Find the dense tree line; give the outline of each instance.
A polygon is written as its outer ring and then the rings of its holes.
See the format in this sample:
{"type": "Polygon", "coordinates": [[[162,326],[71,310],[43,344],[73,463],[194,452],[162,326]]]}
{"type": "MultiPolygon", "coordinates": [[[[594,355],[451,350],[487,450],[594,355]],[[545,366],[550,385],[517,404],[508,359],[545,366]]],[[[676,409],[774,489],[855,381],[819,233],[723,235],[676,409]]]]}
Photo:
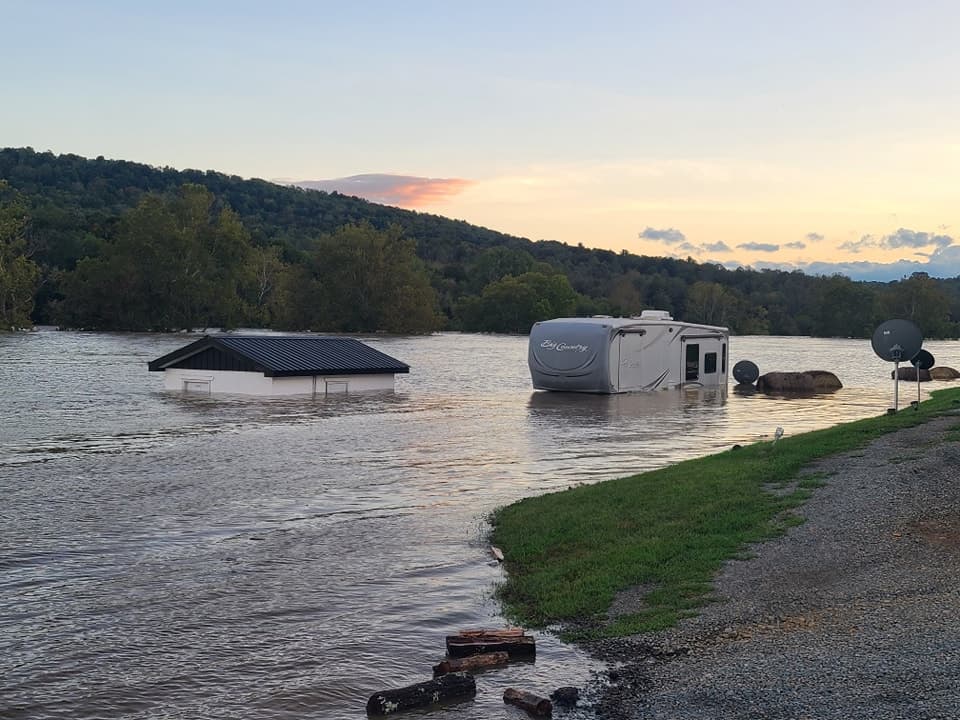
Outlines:
{"type": "Polygon", "coordinates": [[[235,212],[220,203],[205,187],[188,183],[170,196],[148,195],[120,218],[111,237],[97,243],[97,254],[79,259],[73,270],[63,271],[59,279],[59,298],[51,302],[53,316],[61,326],[123,330],[168,330],[247,325],[331,331],[416,333],[437,330],[442,324],[427,271],[416,255],[413,242],[395,228],[380,232],[365,223],[345,226],[310,243],[296,263],[285,262],[278,247],[256,247],[235,212]]]}
{"type": "Polygon", "coordinates": [[[4,181],[0,179],[0,329],[12,329],[26,327],[32,324],[31,316],[34,308],[34,298],[39,286],[39,268],[29,257],[26,241],[26,231],[28,219],[26,206],[20,195],[12,190],[4,181]]]}
{"type": "Polygon", "coordinates": [[[960,278],[936,281],[920,273],[893,283],[860,283],[841,276],[814,277],[798,272],[737,270],[685,260],[594,250],[552,241],[534,242],[442,217],[384,206],[339,194],[298,189],[211,172],[152,167],[135,163],[38,152],[28,149],[0,149],[0,328],[24,327],[36,323],[101,329],[166,330],[189,328],[255,326],[327,332],[428,332],[442,328],[502,332],[526,332],[536,320],[574,314],[634,315],[647,308],[666,309],[682,319],[729,326],[735,333],[867,337],[881,321],[893,317],[911,318],[930,337],[957,337],[960,318],[960,278]]]}

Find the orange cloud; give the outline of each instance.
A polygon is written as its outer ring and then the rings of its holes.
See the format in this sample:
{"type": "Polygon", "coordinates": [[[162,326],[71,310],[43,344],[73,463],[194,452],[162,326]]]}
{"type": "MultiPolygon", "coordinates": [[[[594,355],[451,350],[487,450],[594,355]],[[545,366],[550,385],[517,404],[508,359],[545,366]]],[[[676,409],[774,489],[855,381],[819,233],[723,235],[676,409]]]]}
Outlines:
{"type": "Polygon", "coordinates": [[[441,202],[460,193],[475,182],[459,178],[431,178],[385,174],[363,174],[348,177],[315,181],[296,181],[287,183],[300,187],[360,197],[377,203],[408,208],[418,208],[427,205],[441,202]]]}

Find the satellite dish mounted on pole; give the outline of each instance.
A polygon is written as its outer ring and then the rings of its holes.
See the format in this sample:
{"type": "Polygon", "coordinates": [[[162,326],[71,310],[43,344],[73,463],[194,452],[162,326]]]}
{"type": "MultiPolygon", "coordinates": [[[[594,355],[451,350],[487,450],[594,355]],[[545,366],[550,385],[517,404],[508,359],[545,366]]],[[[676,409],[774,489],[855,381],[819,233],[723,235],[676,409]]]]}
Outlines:
{"type": "Polygon", "coordinates": [[[908,320],[894,319],[885,322],[876,328],[871,341],[874,352],[883,360],[895,363],[894,378],[894,412],[898,411],[898,396],[899,366],[900,362],[907,362],[917,355],[921,348],[923,340],[922,334],[918,327],[908,320]]]}
{"type": "Polygon", "coordinates": [[[910,361],[916,371],[917,389],[918,394],[917,399],[917,409],[919,407],[921,392],[920,394],[921,371],[926,371],[933,367],[935,363],[935,357],[928,351],[922,348],[912,357],[910,361]]]}
{"type": "Polygon", "coordinates": [[[732,370],[733,375],[739,384],[752,384],[759,378],[759,370],[756,364],[748,360],[741,360],[735,364],[732,370]]]}

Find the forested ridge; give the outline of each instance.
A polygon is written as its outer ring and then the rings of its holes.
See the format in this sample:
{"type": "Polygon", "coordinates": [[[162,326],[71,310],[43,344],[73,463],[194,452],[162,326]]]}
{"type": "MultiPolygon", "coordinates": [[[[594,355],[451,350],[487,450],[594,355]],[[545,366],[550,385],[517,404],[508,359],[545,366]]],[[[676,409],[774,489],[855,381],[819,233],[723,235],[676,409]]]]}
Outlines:
{"type": "Polygon", "coordinates": [[[371,332],[420,333],[443,329],[526,333],[533,322],[551,317],[594,314],[633,315],[647,308],[667,309],[681,319],[729,326],[734,333],[868,337],[879,323],[893,316],[911,319],[930,337],[956,337],[960,328],[960,277],[941,281],[920,273],[893,283],[860,283],[841,276],[815,277],[798,272],[738,270],[686,260],[619,253],[550,241],[532,241],[435,215],[394,208],[343,195],[290,187],[208,171],[159,168],[130,162],[9,148],[0,150],[0,329],[53,323],[62,327],[119,330],[166,330],[250,326],[325,332],[371,332]]]}

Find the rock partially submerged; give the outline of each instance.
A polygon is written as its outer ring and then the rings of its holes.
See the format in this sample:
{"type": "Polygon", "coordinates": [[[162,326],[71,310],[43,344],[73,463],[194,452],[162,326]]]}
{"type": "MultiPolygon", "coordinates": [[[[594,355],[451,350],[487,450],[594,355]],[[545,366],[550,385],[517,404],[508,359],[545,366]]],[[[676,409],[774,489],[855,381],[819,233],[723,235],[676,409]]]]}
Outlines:
{"type": "Polygon", "coordinates": [[[799,372],[770,372],[760,376],[757,381],[757,390],[764,392],[786,392],[811,393],[815,391],[815,387],[813,377],[805,373],[799,372]]]}
{"type": "Polygon", "coordinates": [[[579,700],[579,689],[571,686],[559,687],[551,694],[550,698],[559,706],[569,708],[576,706],[579,700]]]}
{"type": "Polygon", "coordinates": [[[800,372],[770,372],[759,377],[757,381],[757,390],[764,392],[811,393],[832,391],[842,388],[842,384],[835,374],[828,371],[813,370],[800,372]]]}
{"type": "Polygon", "coordinates": [[[814,382],[815,390],[819,392],[830,391],[841,389],[843,386],[838,377],[833,372],[818,370],[808,370],[803,373],[809,375],[813,378],[814,382]]]}
{"type": "Polygon", "coordinates": [[[944,366],[930,368],[929,373],[932,380],[951,380],[960,378],[960,371],[950,367],[944,366]]]}
{"type": "Polygon", "coordinates": [[[899,367],[896,371],[891,371],[891,379],[896,373],[897,379],[902,380],[916,382],[919,374],[919,381],[923,382],[930,381],[932,374],[930,370],[919,370],[911,366],[899,367]]]}

